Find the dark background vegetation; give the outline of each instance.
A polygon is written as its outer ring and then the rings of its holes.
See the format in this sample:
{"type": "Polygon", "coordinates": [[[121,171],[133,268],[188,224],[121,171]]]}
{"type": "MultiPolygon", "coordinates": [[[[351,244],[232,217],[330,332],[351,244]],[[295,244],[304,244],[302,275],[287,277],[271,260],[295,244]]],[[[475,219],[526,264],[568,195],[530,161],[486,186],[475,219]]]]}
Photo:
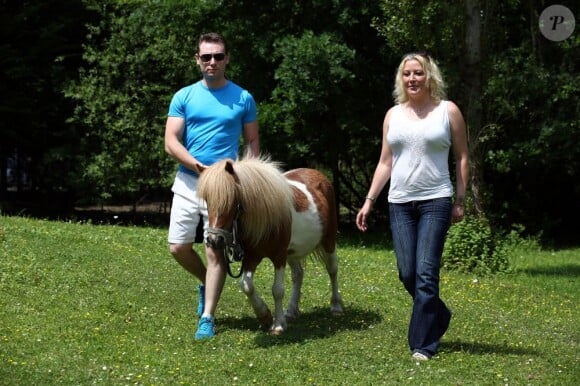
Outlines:
{"type": "MultiPolygon", "coordinates": [[[[529,0],[435,1],[315,0],[307,2],[273,0],[260,2],[39,0],[35,1],[0,0],[0,213],[68,219],[163,225],[167,222],[171,183],[177,165],[163,152],[163,129],[169,100],[176,90],[200,78],[193,57],[200,32],[220,31],[229,39],[233,57],[228,76],[254,94],[258,103],[263,149],[288,167],[309,166],[325,170],[335,183],[344,223],[351,222],[368,188],[380,150],[382,118],[391,105],[394,71],[404,53],[415,50],[427,50],[438,60],[449,86],[448,96],[460,106],[468,123],[472,170],[469,211],[487,218],[495,229],[507,231],[515,227],[524,234],[539,235],[545,243],[578,244],[575,221],[580,213],[579,154],[579,32],[559,43],[548,40],[539,32],[538,17],[551,2],[529,0]]],[[[379,222],[387,215],[385,193],[375,211],[379,222]]],[[[559,1],[576,13],[575,2],[559,1]]]]}

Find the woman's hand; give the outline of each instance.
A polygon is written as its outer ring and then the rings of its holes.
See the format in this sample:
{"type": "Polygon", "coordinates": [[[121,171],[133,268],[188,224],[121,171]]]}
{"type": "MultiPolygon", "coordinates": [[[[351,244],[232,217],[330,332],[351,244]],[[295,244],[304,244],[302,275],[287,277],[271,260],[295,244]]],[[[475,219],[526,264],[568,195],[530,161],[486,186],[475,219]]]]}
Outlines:
{"type": "Polygon", "coordinates": [[[357,214],[356,219],[356,223],[357,227],[360,231],[364,232],[368,229],[368,225],[367,220],[369,217],[371,211],[372,203],[370,200],[365,200],[365,202],[363,206],[359,211],[357,214]]]}
{"type": "Polygon", "coordinates": [[[452,223],[456,223],[461,222],[464,216],[464,205],[454,204],[451,213],[452,217],[451,219],[452,223]]]}

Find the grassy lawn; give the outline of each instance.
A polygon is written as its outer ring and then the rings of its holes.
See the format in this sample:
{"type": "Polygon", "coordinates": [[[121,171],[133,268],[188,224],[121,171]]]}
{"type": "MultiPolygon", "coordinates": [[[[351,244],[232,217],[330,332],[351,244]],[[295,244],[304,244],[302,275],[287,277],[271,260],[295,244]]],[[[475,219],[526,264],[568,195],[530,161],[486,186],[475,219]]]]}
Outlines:
{"type": "MultiPolygon", "coordinates": [[[[166,229],[92,225],[0,216],[0,385],[249,385],[343,385],[419,384],[430,385],[574,385],[580,378],[579,364],[580,316],[577,301],[580,290],[580,248],[553,251],[513,250],[510,259],[515,272],[486,278],[446,271],[442,272],[442,296],[454,313],[450,328],[442,342],[440,353],[431,361],[419,364],[412,360],[405,341],[411,301],[398,281],[392,248],[374,241],[370,235],[343,235],[339,246],[341,291],[347,312],[342,317],[332,317],[328,311],[330,291],[325,271],[316,261],[308,261],[303,290],[302,315],[282,337],[273,337],[259,330],[250,307],[235,280],[228,277],[217,315],[218,336],[211,341],[197,342],[192,338],[196,328],[196,282],[171,258],[166,247],[166,229]]],[[[257,270],[256,285],[271,307],[272,269],[267,260],[257,270]]]]}

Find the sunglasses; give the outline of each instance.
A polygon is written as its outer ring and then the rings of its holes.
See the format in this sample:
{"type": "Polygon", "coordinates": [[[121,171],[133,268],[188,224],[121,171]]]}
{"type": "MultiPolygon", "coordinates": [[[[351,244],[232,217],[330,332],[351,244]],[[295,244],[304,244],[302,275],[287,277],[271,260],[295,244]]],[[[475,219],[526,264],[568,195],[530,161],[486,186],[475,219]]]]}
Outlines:
{"type": "Polygon", "coordinates": [[[200,60],[203,62],[210,62],[212,58],[219,62],[224,60],[226,55],[225,53],[216,53],[214,54],[207,54],[199,55],[200,60]]]}

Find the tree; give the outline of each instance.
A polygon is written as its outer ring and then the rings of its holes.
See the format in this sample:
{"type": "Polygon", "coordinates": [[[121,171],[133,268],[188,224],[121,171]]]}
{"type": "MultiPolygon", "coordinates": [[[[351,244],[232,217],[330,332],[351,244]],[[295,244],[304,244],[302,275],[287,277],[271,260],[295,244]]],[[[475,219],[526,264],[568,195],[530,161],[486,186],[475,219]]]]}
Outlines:
{"type": "Polygon", "coordinates": [[[260,104],[260,120],[262,127],[263,148],[290,167],[310,165],[327,170],[331,174],[341,206],[354,214],[370,183],[371,175],[366,166],[377,161],[380,150],[382,118],[389,105],[390,95],[385,91],[392,82],[392,72],[384,69],[393,67],[386,64],[390,57],[381,38],[371,24],[372,18],[379,14],[380,9],[375,1],[350,2],[337,0],[294,3],[279,1],[264,2],[250,9],[236,5],[229,5],[219,13],[227,20],[238,14],[238,19],[251,20],[251,23],[236,23],[228,26],[229,35],[250,37],[251,47],[246,52],[254,54],[245,62],[244,79],[253,87],[264,83],[256,80],[256,76],[268,79],[265,92],[260,104]]]}
{"type": "MultiPolygon", "coordinates": [[[[338,182],[353,180],[341,175],[338,164],[369,158],[368,142],[349,143],[352,132],[369,133],[369,124],[380,128],[385,98],[383,90],[368,91],[368,86],[383,82],[382,62],[382,53],[376,32],[370,25],[371,17],[379,11],[371,0],[354,6],[345,1],[320,1],[297,4],[275,1],[249,5],[232,2],[218,6],[205,3],[161,2],[95,2],[103,21],[93,27],[85,54],[86,65],[78,82],[71,87],[68,95],[79,102],[74,121],[86,129],[82,144],[88,155],[83,163],[83,180],[104,199],[138,192],[147,187],[161,188],[173,174],[174,163],[162,153],[162,124],[171,95],[180,87],[195,80],[193,55],[198,31],[217,30],[226,35],[233,50],[233,59],[228,69],[228,77],[252,91],[259,103],[263,148],[289,167],[314,163],[332,173],[338,190],[338,182]],[[364,61],[364,66],[356,65],[355,59],[364,61]]],[[[374,132],[372,141],[380,142],[380,134],[374,132]]]]}
{"type": "MultiPolygon", "coordinates": [[[[498,7],[505,22],[513,26],[501,35],[501,39],[488,39],[489,50],[494,53],[488,63],[489,76],[485,82],[483,98],[487,129],[485,133],[486,160],[484,173],[488,185],[503,188],[494,190],[488,208],[494,220],[505,227],[513,223],[524,224],[528,233],[542,233],[546,240],[556,240],[560,242],[577,242],[575,222],[580,211],[578,200],[580,196],[580,150],[576,144],[580,139],[580,77],[578,69],[580,37],[576,34],[561,42],[553,42],[541,35],[538,26],[539,15],[546,6],[539,1],[522,1],[518,7],[498,7]]],[[[573,10],[573,2],[561,2],[573,10]]]]}
{"type": "Polygon", "coordinates": [[[66,2],[50,0],[34,1],[0,1],[1,76],[0,89],[0,129],[2,136],[0,143],[0,196],[5,193],[9,184],[14,186],[22,196],[23,189],[42,192],[70,190],[73,180],[68,172],[75,165],[78,142],[74,128],[66,124],[66,118],[73,108],[63,95],[63,84],[76,76],[77,69],[81,61],[83,25],[95,16],[86,10],[80,1],[66,2]]]}
{"type": "Polygon", "coordinates": [[[190,32],[198,30],[205,16],[203,2],[153,2],[96,2],[94,6],[101,14],[101,22],[91,27],[89,40],[84,55],[86,64],[81,71],[79,81],[70,85],[67,95],[78,102],[73,120],[84,129],[81,146],[88,156],[81,162],[82,178],[86,188],[98,193],[101,200],[130,198],[134,200],[143,194],[166,191],[177,165],[164,153],[163,133],[166,114],[170,99],[175,91],[196,79],[194,56],[197,44],[197,34],[190,32]]]}
{"type": "Polygon", "coordinates": [[[316,37],[311,31],[307,31],[299,38],[289,37],[280,41],[274,48],[274,60],[282,58],[275,74],[277,84],[272,94],[271,102],[262,106],[266,113],[275,115],[282,113],[284,119],[275,119],[270,128],[278,139],[282,139],[279,154],[287,154],[285,163],[290,167],[303,166],[324,167],[330,170],[333,177],[335,192],[339,193],[339,152],[345,148],[347,132],[346,127],[341,127],[340,112],[347,111],[348,98],[340,98],[341,92],[347,89],[351,91],[354,74],[349,69],[354,59],[354,51],[336,41],[328,32],[316,37]],[[288,149],[288,145],[294,145],[294,149],[288,149]]]}
{"type": "MultiPolygon", "coordinates": [[[[1,94],[0,191],[6,189],[7,163],[17,154],[21,170],[31,176],[35,189],[47,188],[75,191],[90,201],[131,199],[167,191],[177,165],[163,152],[163,128],[170,97],[180,88],[200,78],[193,58],[199,33],[211,30],[221,31],[228,39],[234,55],[227,76],[252,92],[258,101],[263,149],[288,166],[315,166],[332,175],[342,209],[353,215],[367,191],[380,150],[382,118],[392,103],[394,70],[404,52],[427,49],[441,65],[449,86],[449,96],[462,108],[468,124],[473,176],[471,190],[480,209],[496,224],[508,227],[513,222],[523,223],[530,232],[545,228],[553,235],[571,228],[578,208],[578,121],[578,35],[556,44],[541,37],[537,25],[543,3],[536,0],[469,0],[451,3],[438,0],[362,1],[333,0],[244,2],[93,0],[68,4],[47,0],[36,2],[0,2],[3,59],[1,94]],[[570,200],[562,200],[554,187],[566,186],[572,193],[570,200]],[[86,42],[81,59],[81,43],[86,42]]],[[[376,213],[386,215],[386,200],[379,200],[376,213]]],[[[573,2],[563,1],[570,9],[573,2]]]]}

